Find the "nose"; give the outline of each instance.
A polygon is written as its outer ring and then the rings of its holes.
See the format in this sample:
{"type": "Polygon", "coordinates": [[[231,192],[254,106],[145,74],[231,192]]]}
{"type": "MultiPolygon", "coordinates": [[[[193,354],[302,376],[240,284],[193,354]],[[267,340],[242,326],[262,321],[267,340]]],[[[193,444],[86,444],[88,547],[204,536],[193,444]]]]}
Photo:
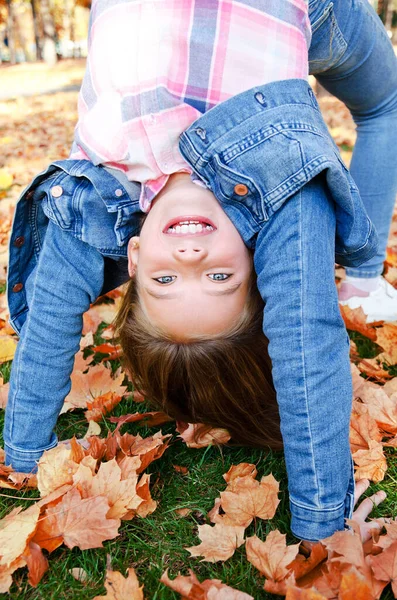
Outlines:
{"type": "Polygon", "coordinates": [[[196,243],[195,244],[181,243],[174,249],[173,253],[175,259],[181,262],[193,264],[199,263],[201,261],[208,255],[208,251],[202,246],[196,243]]]}

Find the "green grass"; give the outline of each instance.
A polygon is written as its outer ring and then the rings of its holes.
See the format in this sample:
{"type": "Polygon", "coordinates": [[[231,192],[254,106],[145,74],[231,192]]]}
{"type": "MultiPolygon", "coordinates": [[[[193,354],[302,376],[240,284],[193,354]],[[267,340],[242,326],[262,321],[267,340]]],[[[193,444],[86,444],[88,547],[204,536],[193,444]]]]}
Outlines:
{"type": "MultiPolygon", "coordinates": [[[[199,558],[191,558],[185,547],[198,545],[197,526],[209,522],[205,515],[213,506],[215,498],[227,486],[222,476],[232,465],[242,462],[256,463],[258,470],[258,478],[271,472],[280,483],[280,504],[274,518],[269,521],[255,520],[246,531],[246,537],[256,534],[263,540],[271,529],[277,529],[286,534],[289,544],[297,541],[288,529],[290,520],[285,466],[282,454],[245,448],[211,447],[204,449],[190,449],[174,436],[171,445],[160,459],[150,465],[152,497],[158,502],[158,509],[146,518],[123,522],[117,538],[104,543],[104,548],[82,551],[76,548],[70,550],[63,546],[52,553],[49,558],[50,568],[36,589],[28,584],[26,568],[13,573],[14,582],[7,597],[13,600],[91,600],[96,595],[105,594],[104,583],[107,553],[111,558],[112,568],[125,574],[128,567],[133,566],[144,589],[146,600],[177,600],[181,597],[159,582],[162,573],[167,569],[171,578],[180,573],[187,575],[190,567],[200,579],[215,578],[235,588],[249,593],[257,600],[279,598],[263,591],[264,577],[247,561],[243,545],[227,562],[214,564],[201,562],[199,558]],[[84,568],[88,577],[84,583],[76,581],[69,572],[75,567],[84,568]],[[174,470],[174,465],[188,467],[188,474],[183,476],[174,470]],[[175,511],[187,507],[191,512],[185,517],[179,517],[175,511]]],[[[386,449],[389,467],[384,481],[377,485],[372,485],[368,495],[382,488],[389,494],[387,500],[373,512],[373,516],[397,516],[397,450],[386,449]]],[[[61,414],[56,427],[60,439],[83,436],[88,426],[82,410],[61,414]]],[[[0,503],[0,519],[16,506],[28,507],[38,495],[37,491],[16,492],[12,490],[1,490],[0,503]]],[[[111,413],[115,415],[151,409],[144,404],[137,404],[128,398],[111,413]]],[[[363,356],[369,357],[374,350],[372,342],[352,331],[352,336],[363,356]]],[[[122,430],[145,436],[155,433],[160,428],[141,427],[137,424],[127,424],[122,430]]],[[[101,421],[102,436],[115,427],[107,418],[101,421]]],[[[0,373],[6,382],[9,377],[10,363],[0,364],[0,373]]],[[[168,423],[162,427],[163,433],[175,433],[174,423],[168,423]]],[[[382,600],[391,600],[393,596],[389,588],[382,594],[382,600]]],[[[4,411],[0,411],[0,430],[2,431],[4,411]]],[[[102,341],[99,335],[96,344],[102,341]]]]}
{"type": "MultiPolygon", "coordinates": [[[[281,485],[280,504],[275,516],[271,521],[256,520],[246,531],[246,536],[257,534],[263,540],[270,530],[277,528],[286,535],[289,543],[296,542],[289,529],[289,517],[285,465],[281,454],[244,448],[212,447],[200,450],[187,448],[182,442],[175,439],[162,458],[149,467],[148,472],[152,473],[152,495],[159,502],[157,510],[146,518],[124,522],[120,528],[120,535],[113,540],[104,543],[104,548],[85,551],[60,547],[49,556],[50,568],[36,589],[29,586],[25,569],[15,572],[9,599],[44,600],[91,600],[96,595],[105,593],[103,584],[106,567],[106,555],[110,553],[113,569],[124,572],[132,565],[145,589],[145,599],[160,600],[176,599],[180,597],[158,581],[167,567],[171,578],[180,573],[187,574],[191,567],[199,579],[216,578],[231,586],[251,594],[257,600],[277,598],[263,591],[264,579],[246,559],[244,546],[236,551],[235,555],[224,563],[202,563],[199,558],[192,558],[184,548],[198,544],[197,525],[207,522],[206,513],[212,508],[215,499],[226,485],[222,476],[232,464],[243,462],[256,463],[259,477],[272,472],[281,485]],[[89,577],[85,583],[75,581],[69,572],[73,567],[82,567],[89,577]],[[181,465],[188,468],[188,475],[177,474],[172,465],[181,465]],[[175,511],[187,507],[191,512],[187,517],[179,517],[175,511]]],[[[389,466],[385,481],[380,485],[371,487],[371,493],[377,489],[385,489],[389,495],[385,503],[376,509],[374,516],[397,514],[397,471],[396,450],[387,450],[389,466]]],[[[58,436],[66,438],[72,434],[83,435],[87,426],[82,411],[61,415],[58,424],[58,436]]],[[[5,497],[1,497],[0,518],[17,505],[27,506],[31,504],[28,498],[37,498],[37,491],[21,492],[2,490],[5,497]],[[20,501],[10,497],[21,495],[20,501]]],[[[157,428],[149,429],[132,424],[122,430],[147,435],[155,432],[157,428]]],[[[136,410],[136,405],[127,400],[126,405],[116,407],[114,414],[136,410]]],[[[162,428],[164,433],[174,432],[174,425],[170,423],[162,428]]],[[[381,599],[393,598],[388,591],[381,599]]],[[[138,409],[144,411],[145,407],[141,404],[138,409]]],[[[107,421],[107,427],[115,427],[107,421]]],[[[0,421],[4,417],[1,410],[0,421]]],[[[106,430],[102,423],[103,434],[106,430]]]]}

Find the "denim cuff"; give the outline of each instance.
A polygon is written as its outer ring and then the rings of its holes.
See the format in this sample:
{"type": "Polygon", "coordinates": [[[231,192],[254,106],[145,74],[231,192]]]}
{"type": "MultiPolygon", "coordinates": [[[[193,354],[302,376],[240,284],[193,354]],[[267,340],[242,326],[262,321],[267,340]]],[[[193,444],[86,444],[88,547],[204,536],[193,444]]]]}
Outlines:
{"type": "Polygon", "coordinates": [[[5,464],[13,467],[14,471],[25,473],[35,473],[37,470],[37,464],[42,455],[46,450],[50,450],[58,444],[58,440],[54,433],[51,442],[47,447],[33,450],[23,449],[18,449],[10,446],[5,443],[4,445],[5,455],[5,464]]]}
{"type": "Polygon", "coordinates": [[[351,518],[352,514],[354,500],[352,495],[348,494],[345,502],[335,507],[320,509],[315,509],[295,504],[292,500],[290,500],[291,518],[291,528],[292,532],[297,538],[314,542],[330,536],[336,531],[346,529],[345,520],[351,518]]]}

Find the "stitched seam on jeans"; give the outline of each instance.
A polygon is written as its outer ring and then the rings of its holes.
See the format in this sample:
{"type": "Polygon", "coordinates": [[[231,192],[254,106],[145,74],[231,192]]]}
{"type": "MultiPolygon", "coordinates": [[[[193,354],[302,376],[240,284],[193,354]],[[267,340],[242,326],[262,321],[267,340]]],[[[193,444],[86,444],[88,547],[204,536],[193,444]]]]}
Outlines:
{"type": "Polygon", "coordinates": [[[345,500],[337,506],[333,507],[325,508],[327,507],[321,508],[314,508],[306,506],[300,503],[295,501],[291,498],[290,499],[290,503],[298,508],[305,510],[309,512],[335,512],[341,509],[345,509],[345,500]]]}
{"type": "Polygon", "coordinates": [[[315,457],[313,443],[313,438],[308,405],[308,394],[306,378],[306,364],[305,355],[303,350],[304,344],[304,323],[303,314],[304,310],[303,301],[303,281],[304,271],[302,229],[302,192],[300,189],[299,198],[299,208],[300,212],[299,227],[299,238],[301,262],[300,270],[301,272],[301,287],[300,292],[301,314],[301,342],[303,369],[303,376],[305,395],[306,410],[308,423],[308,427],[310,436],[311,458],[312,467],[314,472],[314,478],[317,488],[316,501],[319,502],[319,482],[317,474],[315,457]]]}

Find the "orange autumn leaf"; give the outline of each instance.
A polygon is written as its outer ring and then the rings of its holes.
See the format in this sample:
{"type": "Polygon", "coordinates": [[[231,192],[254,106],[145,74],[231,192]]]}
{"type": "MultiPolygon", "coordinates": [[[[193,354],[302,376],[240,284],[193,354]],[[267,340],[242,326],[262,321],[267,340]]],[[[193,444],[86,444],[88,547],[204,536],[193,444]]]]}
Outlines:
{"type": "Polygon", "coordinates": [[[386,323],[383,327],[377,329],[376,343],[383,348],[383,352],[379,356],[380,359],[392,365],[397,364],[397,324],[390,323],[386,323]]]}
{"type": "Polygon", "coordinates": [[[15,509],[0,521],[0,567],[9,568],[11,564],[22,556],[37,527],[40,511],[39,507],[34,504],[24,511],[20,508],[15,509]]]}
{"type": "Polygon", "coordinates": [[[264,542],[260,540],[257,536],[253,536],[246,539],[246,549],[248,561],[252,564],[268,579],[278,582],[283,580],[291,574],[289,566],[296,557],[299,550],[299,544],[286,546],[286,534],[281,534],[277,529],[269,533],[264,542]]]}
{"type": "Polygon", "coordinates": [[[300,588],[293,586],[295,587],[288,587],[286,595],[285,600],[327,600],[327,597],[314,590],[310,589],[304,589],[300,588]]]}
{"type": "Polygon", "coordinates": [[[294,574],[296,580],[298,581],[305,576],[305,585],[308,578],[308,574],[313,572],[321,563],[327,559],[328,554],[324,546],[319,542],[312,546],[309,557],[307,557],[300,553],[298,553],[295,559],[290,563],[289,568],[294,574]]]}
{"type": "Polygon", "coordinates": [[[252,521],[256,517],[264,519],[272,519],[279,503],[278,495],[279,489],[279,484],[271,474],[262,478],[260,482],[256,480],[250,475],[242,477],[238,477],[230,482],[227,489],[220,494],[220,505],[225,514],[211,514],[211,520],[216,523],[222,523],[225,525],[231,525],[247,527],[252,521]]]}
{"type": "Polygon", "coordinates": [[[386,458],[383,451],[383,447],[381,443],[374,440],[369,440],[368,445],[368,449],[357,450],[353,455],[353,459],[355,464],[355,480],[364,479],[369,479],[377,483],[383,480],[387,469],[387,465],[386,458]]]}
{"type": "Polygon", "coordinates": [[[117,429],[120,429],[123,425],[127,423],[134,422],[145,421],[144,425],[151,427],[159,425],[168,422],[175,420],[162,411],[153,411],[151,412],[141,413],[137,412],[133,414],[129,414],[123,415],[119,417],[111,417],[109,420],[113,423],[117,423],[117,429]]]}
{"type": "Polygon", "coordinates": [[[11,336],[0,336],[0,364],[5,362],[10,361],[14,358],[15,350],[16,352],[17,341],[15,337],[11,336]]]}
{"type": "Polygon", "coordinates": [[[110,392],[119,396],[123,396],[126,391],[126,386],[122,385],[124,378],[124,374],[120,371],[113,378],[111,371],[102,364],[91,367],[86,374],[82,370],[76,369],[74,370],[71,377],[72,385],[69,395],[66,397],[62,412],[76,408],[87,408],[87,404],[94,401],[98,397],[102,396],[110,392]]]}
{"type": "Polygon", "coordinates": [[[361,360],[358,364],[358,369],[368,377],[381,383],[387,382],[392,377],[389,372],[385,370],[379,362],[379,358],[375,358],[373,359],[365,359],[361,360]]]}
{"type": "Polygon", "coordinates": [[[113,410],[113,408],[119,404],[123,397],[113,392],[109,392],[101,396],[96,397],[93,401],[87,401],[87,406],[88,410],[85,412],[85,416],[88,421],[92,421],[97,422],[101,420],[103,416],[104,416],[113,410]]]}
{"type": "Polygon", "coordinates": [[[352,569],[343,573],[340,585],[338,600],[375,600],[371,585],[356,569],[352,569]]]}
{"type": "Polygon", "coordinates": [[[370,565],[376,579],[385,583],[385,585],[390,582],[392,586],[394,597],[397,597],[397,540],[387,548],[380,554],[376,556],[370,556],[369,559],[370,565]]]}
{"type": "Polygon", "coordinates": [[[42,499],[44,497],[63,485],[72,483],[74,474],[79,465],[70,459],[70,450],[63,443],[47,451],[45,451],[39,461],[37,474],[38,486],[42,499]]]}
{"type": "Polygon", "coordinates": [[[255,478],[257,474],[257,470],[255,464],[245,463],[240,463],[236,465],[232,465],[229,469],[223,476],[224,480],[229,484],[233,482],[236,479],[240,477],[251,476],[249,477],[255,478]]]}
{"type": "Polygon", "coordinates": [[[366,323],[366,316],[362,308],[352,309],[349,306],[345,305],[340,307],[341,313],[345,323],[346,328],[360,333],[373,341],[376,341],[377,334],[373,323],[369,324],[366,323]]]}
{"type": "Polygon", "coordinates": [[[8,566],[0,566],[0,594],[4,594],[8,592],[12,584],[12,575],[16,570],[25,566],[27,562],[21,557],[19,557],[8,566]]]}
{"type": "Polygon", "coordinates": [[[39,545],[31,541],[28,546],[28,547],[23,556],[26,561],[29,573],[29,583],[34,587],[36,587],[49,567],[47,558],[43,554],[41,549],[39,545]]]}
{"type": "Polygon", "coordinates": [[[233,555],[236,549],[244,543],[244,527],[229,526],[217,523],[213,526],[207,525],[198,525],[198,534],[202,544],[185,549],[190,552],[192,557],[203,556],[202,562],[206,561],[210,562],[225,561],[233,555]]]}
{"type": "Polygon", "coordinates": [[[367,405],[369,413],[379,426],[381,430],[394,435],[397,433],[397,394],[393,394],[390,398],[382,388],[374,384],[370,385],[369,384],[361,388],[359,396],[363,403],[367,405]]]}
{"type": "Polygon", "coordinates": [[[144,600],[143,590],[143,586],[140,586],[134,568],[128,568],[127,576],[125,578],[119,571],[106,570],[106,577],[104,585],[107,592],[106,596],[96,596],[94,600],[144,600]]]}
{"type": "Polygon", "coordinates": [[[182,439],[189,448],[203,448],[215,444],[225,444],[229,441],[231,437],[229,433],[226,429],[218,428],[212,428],[204,424],[198,423],[192,424],[180,422],[177,422],[177,430],[180,434],[178,437],[182,439]]]}
{"type": "Polygon", "coordinates": [[[3,382],[3,378],[0,378],[0,409],[5,409],[7,403],[9,391],[9,383],[5,384],[3,382]]]}
{"type": "Polygon", "coordinates": [[[220,580],[208,579],[200,583],[195,574],[190,569],[190,574],[187,576],[178,575],[175,579],[171,580],[168,576],[168,570],[159,578],[162,583],[181,595],[183,600],[254,600],[252,596],[223,584],[220,580]]]}
{"type": "Polygon", "coordinates": [[[140,498],[142,498],[142,501],[135,510],[135,512],[139,517],[143,518],[152,513],[157,507],[157,502],[152,499],[149,488],[150,478],[149,474],[144,473],[140,479],[137,485],[137,493],[140,498]]]}
{"type": "Polygon", "coordinates": [[[351,451],[354,452],[361,449],[369,449],[369,442],[372,440],[379,442],[382,440],[382,435],[375,420],[369,413],[368,406],[354,400],[351,417],[350,426],[350,441],[351,451]]]}
{"type": "Polygon", "coordinates": [[[120,523],[120,519],[110,519],[106,517],[109,507],[108,500],[104,497],[81,498],[78,490],[72,488],[55,507],[48,508],[40,521],[36,534],[32,540],[50,552],[63,543],[71,549],[76,546],[82,550],[101,547],[104,540],[112,539],[117,536],[120,523]]]}

